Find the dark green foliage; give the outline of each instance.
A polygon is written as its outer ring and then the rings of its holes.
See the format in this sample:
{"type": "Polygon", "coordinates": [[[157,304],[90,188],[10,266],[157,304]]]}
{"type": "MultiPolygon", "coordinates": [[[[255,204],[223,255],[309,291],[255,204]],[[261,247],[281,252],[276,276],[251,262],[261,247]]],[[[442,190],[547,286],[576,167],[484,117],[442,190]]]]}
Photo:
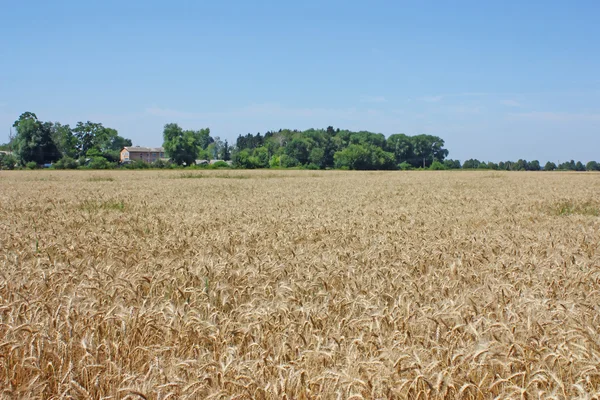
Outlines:
{"type": "Polygon", "coordinates": [[[440,162],[436,160],[430,165],[429,169],[432,170],[444,170],[446,169],[445,165],[440,162]]]}
{"type": "Polygon", "coordinates": [[[84,168],[93,169],[111,169],[116,167],[116,164],[110,162],[105,158],[101,156],[96,156],[91,158],[87,164],[85,164],[84,168]]]}
{"type": "Polygon", "coordinates": [[[157,168],[161,169],[170,168],[172,164],[165,160],[159,159],[152,163],[151,166],[153,168],[157,168]]]}
{"type": "Polygon", "coordinates": [[[378,170],[395,169],[395,159],[393,154],[385,151],[380,147],[369,144],[362,145],[356,144],[351,144],[344,150],[336,152],[334,156],[335,167],[353,170],[378,170]]]}
{"type": "Polygon", "coordinates": [[[227,161],[231,160],[231,149],[229,145],[227,140],[225,140],[222,147],[221,146],[220,158],[225,161],[227,161]]]}
{"type": "Polygon", "coordinates": [[[555,163],[549,161],[545,164],[544,169],[544,171],[553,171],[557,169],[557,167],[555,163]]]}
{"type": "Polygon", "coordinates": [[[12,170],[17,166],[18,162],[17,158],[13,155],[12,154],[8,154],[0,153],[0,170],[12,170]]]}
{"type": "Polygon", "coordinates": [[[599,164],[595,161],[589,161],[586,165],[586,170],[589,171],[600,171],[600,164],[599,164]]]}
{"type": "Polygon", "coordinates": [[[33,113],[25,111],[13,125],[16,129],[17,133],[14,139],[14,147],[16,156],[22,164],[33,162],[39,165],[50,163],[60,158],[60,153],[53,139],[52,134],[53,124],[48,122],[44,123],[38,120],[37,116],[33,113]]]}
{"type": "Polygon", "coordinates": [[[576,169],[576,164],[574,160],[570,160],[570,161],[562,163],[559,164],[557,169],[559,170],[568,171],[575,171],[576,169]]]}
{"type": "Polygon", "coordinates": [[[364,131],[355,132],[336,129],[330,126],[326,130],[310,129],[304,131],[288,130],[270,131],[264,134],[239,136],[236,142],[236,148],[232,157],[235,166],[242,168],[288,168],[297,167],[326,169],[331,168],[356,169],[396,169],[398,164],[406,162],[413,167],[430,166],[434,160],[443,161],[449,152],[443,148],[444,141],[438,137],[429,135],[408,136],[403,134],[392,135],[386,140],[385,135],[364,131]],[[264,157],[262,149],[266,149],[266,160],[264,157]]]}
{"type": "Polygon", "coordinates": [[[52,135],[55,143],[62,157],[68,157],[75,158],[77,155],[77,139],[69,125],[63,125],[58,122],[56,122],[53,127],[52,135]]]}
{"type": "Polygon", "coordinates": [[[410,170],[414,169],[412,165],[410,163],[406,162],[403,162],[398,165],[398,169],[403,170],[410,170]]]}
{"type": "Polygon", "coordinates": [[[78,163],[75,159],[68,156],[65,156],[53,164],[53,168],[58,169],[75,169],[77,168],[79,164],[78,163]]]}
{"type": "Polygon", "coordinates": [[[444,165],[446,168],[447,169],[458,169],[462,168],[461,163],[459,160],[446,159],[445,161],[444,159],[444,165]]]}
{"type": "Polygon", "coordinates": [[[481,163],[479,160],[475,159],[469,159],[464,162],[462,168],[465,169],[478,169],[481,163]]]}
{"type": "Polygon", "coordinates": [[[217,169],[230,168],[230,166],[227,162],[223,161],[218,161],[208,166],[212,169],[217,169]]]}
{"type": "Polygon", "coordinates": [[[178,165],[194,165],[197,158],[201,150],[206,150],[206,148],[213,140],[210,136],[210,131],[208,128],[198,131],[184,130],[176,124],[172,123],[165,125],[163,133],[165,151],[172,161],[178,165]]]}
{"type": "Polygon", "coordinates": [[[136,160],[123,165],[123,168],[128,169],[148,169],[156,166],[153,165],[157,163],[156,162],[152,164],[146,162],[142,160],[136,160]]]}
{"type": "Polygon", "coordinates": [[[534,160],[530,162],[529,162],[527,166],[527,170],[532,171],[539,171],[542,169],[538,160],[534,160]]]}

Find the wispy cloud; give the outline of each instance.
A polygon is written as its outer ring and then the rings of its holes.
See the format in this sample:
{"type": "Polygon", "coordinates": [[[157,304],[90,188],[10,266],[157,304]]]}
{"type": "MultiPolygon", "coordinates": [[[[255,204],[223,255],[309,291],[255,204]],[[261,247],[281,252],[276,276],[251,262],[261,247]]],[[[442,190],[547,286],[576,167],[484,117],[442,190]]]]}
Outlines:
{"type": "Polygon", "coordinates": [[[385,97],[383,96],[362,96],[361,98],[361,102],[368,103],[383,103],[387,101],[385,97]]]}
{"type": "Polygon", "coordinates": [[[501,100],[500,103],[502,105],[509,107],[522,107],[522,105],[520,103],[515,100],[509,99],[505,100],[501,100]]]}
{"type": "Polygon", "coordinates": [[[508,119],[519,120],[526,120],[546,122],[600,122],[600,113],[579,113],[557,112],[527,112],[525,113],[512,113],[508,114],[508,119]]]}

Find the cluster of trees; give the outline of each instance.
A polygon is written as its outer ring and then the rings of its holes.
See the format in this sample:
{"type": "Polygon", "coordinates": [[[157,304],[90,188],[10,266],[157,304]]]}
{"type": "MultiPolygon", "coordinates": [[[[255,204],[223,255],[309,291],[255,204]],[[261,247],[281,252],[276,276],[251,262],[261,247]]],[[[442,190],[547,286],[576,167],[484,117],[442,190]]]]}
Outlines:
{"type": "MultiPolygon", "coordinates": [[[[434,170],[457,169],[481,169],[523,171],[556,170],[579,171],[600,171],[600,165],[593,160],[585,164],[573,160],[558,164],[547,162],[542,169],[539,161],[518,160],[495,163],[469,159],[461,165],[460,161],[446,158],[449,152],[444,147],[444,140],[436,136],[395,134],[387,138],[382,134],[365,131],[356,132],[337,129],[330,126],[326,129],[309,129],[304,131],[284,129],[274,132],[240,135],[233,147],[218,137],[212,137],[209,128],[197,130],[185,130],[175,123],[164,125],[163,135],[165,151],[170,161],[158,160],[155,165],[147,165],[140,161],[128,166],[138,168],[195,165],[197,159],[233,161],[233,165],[238,168],[289,168],[371,170],[383,170],[427,168],[434,170]]],[[[119,161],[121,148],[132,145],[132,141],[120,136],[116,130],[90,121],[77,123],[75,127],[58,123],[40,121],[34,113],[24,112],[14,124],[16,135],[5,145],[0,145],[0,169],[11,169],[17,166],[33,167],[52,163],[55,168],[71,168],[84,167],[98,169],[116,167],[119,161]]]]}
{"type": "Polygon", "coordinates": [[[274,132],[240,135],[237,139],[232,158],[235,166],[242,168],[280,168],[301,167],[315,169],[333,168],[359,170],[385,170],[419,168],[429,168],[435,161],[442,162],[448,154],[448,150],[444,149],[444,140],[436,136],[428,135],[409,136],[404,134],[392,135],[386,139],[384,135],[365,131],[355,132],[337,129],[330,126],[326,129],[310,129],[303,131],[285,129],[274,132]]]}
{"type": "Polygon", "coordinates": [[[10,154],[3,154],[0,161],[1,166],[5,169],[11,169],[17,165],[37,166],[52,163],[57,168],[73,168],[79,165],[87,165],[91,168],[108,168],[116,164],[120,157],[120,151],[123,147],[132,145],[131,140],[121,137],[115,129],[104,127],[101,123],[87,122],[78,122],[74,128],[60,123],[44,122],[39,120],[33,112],[24,112],[13,125],[16,133],[3,148],[10,151],[10,154]]]}
{"type": "Polygon", "coordinates": [[[184,130],[178,125],[174,123],[170,123],[165,125],[163,132],[163,146],[172,163],[179,165],[194,165],[197,159],[206,159],[204,160],[218,159],[226,161],[230,160],[230,156],[231,150],[227,140],[223,141],[218,137],[211,137],[209,128],[202,129],[197,131],[191,130],[184,130]]]}
{"type": "Polygon", "coordinates": [[[485,169],[496,170],[519,171],[538,171],[542,170],[547,171],[553,171],[557,170],[564,171],[600,171],[600,164],[595,161],[590,161],[585,165],[580,161],[575,162],[574,160],[558,164],[548,161],[543,168],[538,160],[529,161],[521,159],[515,162],[513,161],[509,161],[496,163],[492,162],[482,162],[476,159],[469,159],[464,162],[462,166],[463,169],[485,169]]]}

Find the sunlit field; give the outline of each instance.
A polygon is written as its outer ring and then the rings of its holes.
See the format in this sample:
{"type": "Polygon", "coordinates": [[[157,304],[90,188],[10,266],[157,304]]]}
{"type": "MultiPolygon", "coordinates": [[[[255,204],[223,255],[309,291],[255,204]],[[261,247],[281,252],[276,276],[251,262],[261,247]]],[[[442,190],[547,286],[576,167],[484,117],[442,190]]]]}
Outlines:
{"type": "Polygon", "coordinates": [[[581,398],[597,396],[600,391],[600,173],[434,172],[234,171],[42,171],[0,172],[0,388],[3,398],[180,399],[233,398],[237,399],[514,398],[581,398]]]}

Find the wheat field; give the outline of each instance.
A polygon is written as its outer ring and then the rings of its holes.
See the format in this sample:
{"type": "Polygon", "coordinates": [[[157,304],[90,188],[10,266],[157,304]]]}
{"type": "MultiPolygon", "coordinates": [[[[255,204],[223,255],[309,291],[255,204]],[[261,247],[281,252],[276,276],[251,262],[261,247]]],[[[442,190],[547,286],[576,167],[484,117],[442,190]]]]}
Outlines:
{"type": "Polygon", "coordinates": [[[2,398],[87,399],[381,399],[600,398],[600,174],[589,173],[256,171],[34,171],[30,172],[0,172],[0,385],[2,398]]]}

